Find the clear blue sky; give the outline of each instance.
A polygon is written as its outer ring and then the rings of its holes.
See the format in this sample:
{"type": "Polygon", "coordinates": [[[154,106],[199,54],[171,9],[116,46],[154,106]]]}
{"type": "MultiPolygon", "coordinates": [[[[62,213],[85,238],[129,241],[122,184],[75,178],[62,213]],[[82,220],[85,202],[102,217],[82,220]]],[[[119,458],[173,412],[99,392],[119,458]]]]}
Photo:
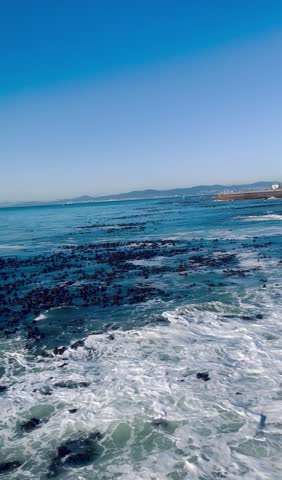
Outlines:
{"type": "Polygon", "coordinates": [[[282,0],[274,0],[5,0],[0,6],[0,201],[50,199],[87,194],[113,193],[144,188],[166,188],[199,184],[249,182],[264,179],[282,179],[282,0]]]}

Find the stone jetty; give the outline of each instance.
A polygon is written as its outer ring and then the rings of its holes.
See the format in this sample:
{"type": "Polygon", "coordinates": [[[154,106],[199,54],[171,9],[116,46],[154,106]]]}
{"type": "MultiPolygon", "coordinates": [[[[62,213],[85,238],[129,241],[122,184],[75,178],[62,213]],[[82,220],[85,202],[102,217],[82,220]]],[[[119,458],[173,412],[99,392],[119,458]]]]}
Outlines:
{"type": "Polygon", "coordinates": [[[275,190],[271,189],[272,190],[253,191],[243,192],[232,192],[220,193],[216,195],[215,199],[218,200],[227,201],[246,200],[259,199],[278,198],[282,198],[282,189],[278,188],[280,189],[275,190]]]}

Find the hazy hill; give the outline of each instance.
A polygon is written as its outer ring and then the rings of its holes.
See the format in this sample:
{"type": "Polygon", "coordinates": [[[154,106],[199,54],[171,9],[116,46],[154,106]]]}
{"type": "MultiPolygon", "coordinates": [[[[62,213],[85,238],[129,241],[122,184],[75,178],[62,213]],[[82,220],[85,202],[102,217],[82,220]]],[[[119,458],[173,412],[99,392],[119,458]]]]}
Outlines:
{"type": "Polygon", "coordinates": [[[163,190],[148,189],[146,190],[138,190],[124,193],[100,196],[93,196],[85,195],[77,197],[63,199],[46,202],[35,201],[25,202],[4,202],[0,204],[1,207],[24,206],[51,205],[70,203],[80,203],[100,201],[139,199],[168,197],[200,195],[212,195],[221,192],[227,191],[232,192],[249,191],[269,189],[275,183],[279,183],[279,181],[263,181],[250,184],[232,185],[203,185],[197,186],[163,190]]]}

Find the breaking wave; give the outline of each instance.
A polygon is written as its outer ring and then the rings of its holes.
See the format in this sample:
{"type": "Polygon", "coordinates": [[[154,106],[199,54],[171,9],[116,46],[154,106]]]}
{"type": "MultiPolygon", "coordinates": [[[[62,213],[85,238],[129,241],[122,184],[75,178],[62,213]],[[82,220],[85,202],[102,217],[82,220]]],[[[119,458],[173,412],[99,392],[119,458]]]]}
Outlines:
{"type": "Polygon", "coordinates": [[[277,479],[281,463],[282,437],[280,418],[282,401],[281,378],[281,303],[276,302],[280,291],[279,287],[272,287],[271,292],[250,290],[241,297],[234,297],[226,304],[219,302],[189,305],[163,313],[158,325],[151,325],[126,331],[117,331],[88,336],[74,348],[69,347],[60,355],[30,360],[19,338],[16,350],[12,345],[6,348],[5,361],[6,373],[4,378],[11,387],[2,400],[1,431],[6,432],[1,437],[1,457],[12,460],[15,448],[20,453],[21,469],[9,478],[33,479],[46,478],[51,459],[59,445],[68,439],[99,430],[102,435],[101,444],[102,452],[94,464],[66,469],[63,479],[72,480],[75,471],[78,479],[114,479],[174,479],[247,478],[251,480],[277,479]],[[43,418],[43,423],[27,437],[18,431],[19,422],[31,416],[43,418]],[[208,380],[196,377],[201,372],[208,374],[208,380]]]}

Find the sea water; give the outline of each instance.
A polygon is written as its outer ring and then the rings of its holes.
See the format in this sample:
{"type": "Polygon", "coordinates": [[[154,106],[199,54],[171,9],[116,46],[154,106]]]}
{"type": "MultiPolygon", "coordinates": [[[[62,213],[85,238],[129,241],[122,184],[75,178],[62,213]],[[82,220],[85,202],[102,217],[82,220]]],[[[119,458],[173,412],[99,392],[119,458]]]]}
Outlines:
{"type": "Polygon", "coordinates": [[[282,367],[281,236],[282,205],[279,199],[218,203],[208,196],[150,200],[0,209],[0,272],[1,276],[0,367],[0,479],[37,480],[54,477],[64,480],[140,480],[182,479],[209,480],[217,479],[280,480],[282,475],[282,367]],[[93,432],[100,432],[92,451],[71,460],[66,454],[58,459],[58,448],[71,440],[84,454],[83,441],[93,432]],[[34,417],[40,421],[34,428],[27,429],[23,426],[34,417]],[[1,464],[15,462],[1,473],[1,464]]]}

